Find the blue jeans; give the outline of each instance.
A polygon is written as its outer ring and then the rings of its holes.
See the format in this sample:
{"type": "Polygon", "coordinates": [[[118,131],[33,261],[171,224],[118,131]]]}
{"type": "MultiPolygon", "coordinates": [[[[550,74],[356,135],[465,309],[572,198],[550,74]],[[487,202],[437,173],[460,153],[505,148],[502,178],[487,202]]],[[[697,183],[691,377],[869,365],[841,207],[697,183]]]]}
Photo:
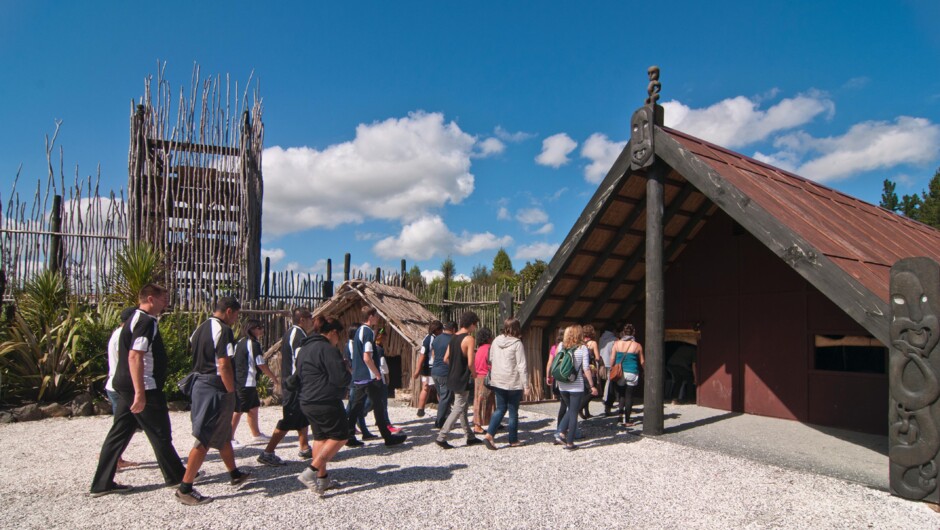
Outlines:
{"type": "Polygon", "coordinates": [[[577,436],[578,414],[580,410],[584,392],[575,392],[561,391],[561,399],[567,404],[567,410],[559,425],[558,432],[565,434],[567,443],[572,444],[577,436]]]}
{"type": "MultiPolygon", "coordinates": [[[[368,396],[367,395],[362,413],[356,420],[356,424],[359,428],[360,433],[363,435],[369,435],[371,434],[366,425],[365,416],[371,411],[373,406],[368,396]]],[[[356,390],[355,385],[351,385],[348,403],[346,409],[347,416],[348,416],[352,405],[355,400],[355,396],[356,390]]]]}
{"type": "Polygon", "coordinates": [[[442,428],[450,412],[454,397],[447,384],[448,380],[448,376],[432,376],[438,393],[438,402],[437,415],[435,425],[438,428],[442,428]]]}
{"type": "MultiPolygon", "coordinates": [[[[559,399],[559,410],[557,416],[557,420],[555,433],[556,435],[562,432],[563,419],[565,418],[568,407],[567,401],[562,397],[561,393],[556,384],[553,388],[559,399]]],[[[576,429],[576,439],[580,439],[582,435],[579,426],[576,429]]]]}
{"type": "Polygon", "coordinates": [[[507,390],[495,387],[491,389],[495,393],[496,399],[496,407],[487,430],[488,434],[493,438],[508,408],[509,415],[508,430],[509,443],[514,443],[518,442],[518,410],[523,394],[523,390],[507,390]]]}

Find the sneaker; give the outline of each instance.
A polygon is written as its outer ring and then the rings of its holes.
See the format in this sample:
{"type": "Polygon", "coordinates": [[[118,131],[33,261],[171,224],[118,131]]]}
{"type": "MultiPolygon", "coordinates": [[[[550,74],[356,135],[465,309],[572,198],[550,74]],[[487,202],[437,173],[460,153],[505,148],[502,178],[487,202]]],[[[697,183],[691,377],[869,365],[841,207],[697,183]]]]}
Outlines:
{"type": "Polygon", "coordinates": [[[419,417],[420,418],[425,416],[425,410],[423,409],[418,409],[417,412],[417,417],[419,417]]]}
{"type": "Polygon", "coordinates": [[[368,433],[364,435],[362,435],[362,439],[365,440],[376,440],[382,438],[378,435],[376,435],[372,433],[368,433]]]}
{"type": "Polygon", "coordinates": [[[561,445],[565,443],[564,439],[560,433],[556,433],[554,437],[554,440],[553,444],[556,445],[561,445]]]}
{"type": "Polygon", "coordinates": [[[328,490],[333,489],[339,488],[340,484],[334,481],[328,476],[324,477],[316,477],[316,483],[315,490],[318,495],[323,496],[328,490]]]}
{"type": "Polygon", "coordinates": [[[467,438],[466,446],[470,446],[479,445],[485,443],[480,439],[474,436],[472,436],[467,438]]]}
{"type": "Polygon", "coordinates": [[[252,438],[251,441],[252,444],[267,444],[270,440],[270,436],[266,435],[267,434],[260,433],[259,435],[252,438]]]}
{"type": "Polygon", "coordinates": [[[312,458],[312,448],[309,447],[305,450],[301,450],[298,452],[298,456],[302,459],[307,459],[312,458]]]}
{"type": "Polygon", "coordinates": [[[454,446],[450,444],[445,440],[435,440],[435,443],[440,447],[445,450],[454,448],[454,446]]]}
{"type": "Polygon", "coordinates": [[[274,453],[270,453],[262,452],[257,459],[258,462],[267,466],[274,467],[286,466],[286,463],[274,453]]]}
{"type": "Polygon", "coordinates": [[[240,472],[240,475],[230,480],[230,484],[233,486],[241,486],[245,484],[251,480],[252,474],[245,472],[240,472]]]}
{"type": "Polygon", "coordinates": [[[178,489],[176,489],[175,496],[176,500],[182,504],[189,506],[194,506],[206,504],[213,501],[212,497],[204,496],[194,489],[185,494],[178,489]]]}
{"type": "Polygon", "coordinates": [[[301,482],[306,487],[311,490],[315,490],[317,485],[317,481],[316,472],[308,466],[304,471],[297,476],[297,480],[301,482]]]}
{"type": "Polygon", "coordinates": [[[125,485],[112,482],[112,484],[109,489],[97,492],[90,492],[89,496],[93,498],[97,498],[103,496],[114,493],[121,494],[127,493],[133,490],[133,487],[129,485],[125,485]]]}
{"type": "Polygon", "coordinates": [[[233,449],[239,449],[243,447],[243,446],[241,443],[234,439],[233,438],[231,442],[233,449]]]}
{"type": "Polygon", "coordinates": [[[402,434],[398,434],[396,435],[392,435],[388,437],[385,441],[385,446],[393,446],[402,444],[407,438],[407,436],[402,434]]]}
{"type": "Polygon", "coordinates": [[[365,445],[363,442],[358,440],[359,439],[352,438],[347,441],[346,446],[349,447],[361,447],[365,445]]]}

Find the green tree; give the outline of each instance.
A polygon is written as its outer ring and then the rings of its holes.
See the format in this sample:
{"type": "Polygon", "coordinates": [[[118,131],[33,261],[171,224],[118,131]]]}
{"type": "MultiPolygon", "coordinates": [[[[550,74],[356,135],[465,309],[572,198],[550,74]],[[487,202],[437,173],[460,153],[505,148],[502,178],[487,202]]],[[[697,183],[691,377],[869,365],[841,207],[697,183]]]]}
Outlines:
{"type": "Polygon", "coordinates": [[[921,204],[919,210],[918,220],[926,224],[936,228],[940,228],[940,169],[938,169],[928,184],[928,189],[922,192],[921,204]]]}
{"type": "Polygon", "coordinates": [[[891,211],[898,211],[901,205],[896,192],[896,183],[886,179],[883,182],[883,190],[879,206],[891,211]]]}
{"type": "Polygon", "coordinates": [[[444,276],[444,280],[449,282],[453,279],[455,272],[455,265],[451,257],[448,257],[442,262],[441,267],[441,271],[444,276]]]}
{"type": "Polygon", "coordinates": [[[423,285],[425,282],[420,269],[417,265],[413,265],[409,270],[406,275],[407,283],[410,286],[423,285]]]}
{"type": "Polygon", "coordinates": [[[920,219],[920,210],[922,202],[918,195],[914,194],[915,195],[904,195],[901,200],[900,208],[900,213],[911,219],[918,220],[920,219]]]}
{"type": "Polygon", "coordinates": [[[483,264],[479,264],[474,266],[471,273],[471,282],[481,284],[487,284],[490,280],[490,273],[487,267],[483,264]]]}
{"type": "Polygon", "coordinates": [[[504,248],[500,248],[496,254],[493,261],[492,271],[494,275],[514,275],[515,273],[510,257],[504,248]]]}
{"type": "Polygon", "coordinates": [[[521,279],[524,283],[533,284],[537,281],[542,274],[547,268],[548,264],[544,261],[540,259],[536,259],[534,263],[527,262],[520,272],[519,274],[521,279]]]}

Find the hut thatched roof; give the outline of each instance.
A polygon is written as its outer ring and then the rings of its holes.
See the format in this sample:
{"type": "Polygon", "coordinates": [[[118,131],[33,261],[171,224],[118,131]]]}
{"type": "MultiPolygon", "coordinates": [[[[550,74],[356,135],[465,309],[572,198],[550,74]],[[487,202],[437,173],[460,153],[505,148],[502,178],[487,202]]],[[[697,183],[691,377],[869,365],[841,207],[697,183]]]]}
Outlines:
{"type": "MultiPolygon", "coordinates": [[[[424,338],[427,334],[427,324],[437,317],[427,310],[413,293],[404,288],[369,281],[353,280],[343,283],[330,300],[316,308],[314,315],[328,315],[336,317],[348,324],[347,317],[350,310],[356,310],[365,304],[375,308],[379,316],[393,332],[410,345],[412,349],[419,349],[424,338]]],[[[354,315],[356,319],[352,323],[358,322],[358,315],[354,315]]]]}

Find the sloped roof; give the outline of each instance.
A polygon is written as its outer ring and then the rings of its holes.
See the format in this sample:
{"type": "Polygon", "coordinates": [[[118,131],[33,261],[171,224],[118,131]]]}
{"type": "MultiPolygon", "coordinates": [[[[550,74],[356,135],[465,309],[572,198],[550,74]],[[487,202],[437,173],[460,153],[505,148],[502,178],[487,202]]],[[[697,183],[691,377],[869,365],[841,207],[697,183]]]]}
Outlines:
{"type": "MultiPolygon", "coordinates": [[[[427,334],[428,323],[436,317],[426,309],[413,293],[404,288],[371,281],[353,280],[342,283],[332,298],[315,309],[314,315],[322,314],[336,316],[346,322],[352,316],[352,322],[358,322],[359,314],[348,315],[350,310],[356,310],[364,304],[368,304],[376,309],[380,318],[403,340],[412,348],[419,349],[424,338],[427,334]]],[[[391,343],[387,349],[393,349],[391,343]]],[[[391,340],[395,341],[394,334],[391,340]]]]}
{"type": "MultiPolygon", "coordinates": [[[[940,260],[940,231],[772,166],[665,127],[654,128],[654,148],[657,158],[669,166],[664,168],[664,266],[669,266],[719,207],[882,342],[888,341],[887,310],[889,271],[894,262],[905,257],[924,255],[940,260]]],[[[572,322],[608,324],[630,313],[645,297],[645,256],[646,173],[629,171],[629,144],[615,163],[518,313],[524,325],[549,329],[572,322]]]]}

